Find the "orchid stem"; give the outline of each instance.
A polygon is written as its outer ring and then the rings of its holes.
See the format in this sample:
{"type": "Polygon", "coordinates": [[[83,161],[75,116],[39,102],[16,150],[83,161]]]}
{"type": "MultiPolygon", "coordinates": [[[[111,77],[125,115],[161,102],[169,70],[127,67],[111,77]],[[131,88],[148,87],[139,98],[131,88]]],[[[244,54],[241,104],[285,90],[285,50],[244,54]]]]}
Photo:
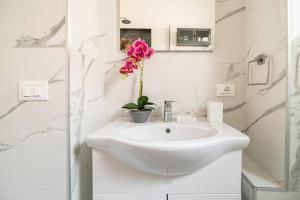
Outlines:
{"type": "Polygon", "coordinates": [[[139,91],[139,97],[143,96],[143,82],[144,68],[144,61],[142,58],[142,62],[140,66],[140,76],[139,91]]]}

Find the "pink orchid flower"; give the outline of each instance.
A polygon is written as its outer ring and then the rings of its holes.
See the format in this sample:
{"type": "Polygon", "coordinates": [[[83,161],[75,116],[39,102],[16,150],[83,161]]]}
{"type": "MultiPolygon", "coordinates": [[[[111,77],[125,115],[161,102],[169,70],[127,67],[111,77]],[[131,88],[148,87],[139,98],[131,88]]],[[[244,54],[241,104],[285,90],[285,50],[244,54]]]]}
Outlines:
{"type": "Polygon", "coordinates": [[[123,78],[125,78],[136,70],[140,69],[141,76],[140,77],[140,96],[142,96],[143,90],[143,82],[144,60],[147,59],[151,58],[154,53],[154,49],[149,47],[147,43],[144,40],[138,39],[133,42],[133,44],[128,48],[127,55],[128,57],[126,58],[125,63],[120,69],[120,73],[122,74],[123,78]]]}
{"type": "Polygon", "coordinates": [[[127,56],[128,56],[125,62],[125,65],[120,69],[120,73],[124,75],[125,74],[133,73],[133,70],[135,70],[139,68],[138,66],[141,65],[138,63],[142,61],[142,60],[151,58],[151,57],[154,53],[154,49],[149,47],[147,43],[144,40],[138,39],[133,42],[133,43],[129,48],[127,52],[127,56]]]}

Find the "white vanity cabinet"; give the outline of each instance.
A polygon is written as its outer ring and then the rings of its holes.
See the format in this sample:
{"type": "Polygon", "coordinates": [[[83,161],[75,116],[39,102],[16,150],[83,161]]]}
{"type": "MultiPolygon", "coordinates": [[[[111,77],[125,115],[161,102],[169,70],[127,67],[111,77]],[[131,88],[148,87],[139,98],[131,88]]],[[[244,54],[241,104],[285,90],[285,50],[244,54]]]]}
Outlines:
{"type": "Polygon", "coordinates": [[[242,150],[249,142],[249,138],[226,124],[211,124],[205,120],[192,125],[185,125],[173,123],[164,123],[160,121],[153,121],[146,124],[137,124],[129,123],[124,119],[119,119],[88,136],[87,142],[93,149],[93,194],[94,200],[241,200],[241,176],[242,150]]]}
{"type": "Polygon", "coordinates": [[[94,196],[93,200],[241,200],[241,195],[238,194],[234,195],[218,194],[219,195],[213,194],[193,195],[171,195],[173,194],[165,195],[131,195],[121,194],[117,195],[107,194],[100,194],[98,195],[94,195],[94,196]]]}
{"type": "Polygon", "coordinates": [[[121,194],[114,194],[116,195],[110,194],[98,194],[93,196],[93,200],[166,200],[167,198],[167,196],[165,195],[139,195],[121,194]]]}
{"type": "Polygon", "coordinates": [[[233,152],[227,154],[221,157],[217,160],[199,171],[189,175],[172,177],[160,176],[144,173],[124,164],[107,154],[94,150],[93,151],[93,200],[241,200],[241,151],[233,152]]]}
{"type": "Polygon", "coordinates": [[[160,121],[153,121],[146,124],[135,124],[129,123],[124,119],[119,119],[88,136],[87,143],[93,148],[92,152],[93,160],[93,194],[94,200],[241,200],[241,174],[242,150],[249,142],[249,138],[226,124],[210,124],[206,121],[201,121],[192,125],[184,125],[172,123],[167,124],[160,121]],[[196,136],[204,136],[200,138],[196,138],[196,136]],[[171,133],[167,131],[171,129],[171,133]]]}

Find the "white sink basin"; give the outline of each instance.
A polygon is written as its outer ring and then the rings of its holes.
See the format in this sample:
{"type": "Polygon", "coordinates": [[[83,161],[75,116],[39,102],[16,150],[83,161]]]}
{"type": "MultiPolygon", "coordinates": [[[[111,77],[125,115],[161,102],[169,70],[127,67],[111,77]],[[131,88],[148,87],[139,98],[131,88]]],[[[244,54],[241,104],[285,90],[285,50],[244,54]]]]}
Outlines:
{"type": "Polygon", "coordinates": [[[225,124],[211,124],[205,121],[190,125],[186,125],[173,123],[166,123],[159,121],[155,121],[144,124],[133,124],[124,119],[119,119],[105,126],[87,137],[87,142],[90,147],[107,153],[124,163],[141,171],[157,175],[174,176],[184,175],[192,173],[208,165],[223,155],[233,151],[239,151],[244,148],[249,144],[249,138],[237,130],[225,124]]]}
{"type": "Polygon", "coordinates": [[[129,138],[127,139],[137,140],[143,142],[147,142],[176,141],[195,140],[210,137],[216,135],[217,131],[211,128],[207,128],[194,125],[190,125],[168,124],[161,123],[159,124],[150,124],[142,126],[132,128],[128,128],[124,130],[120,131],[120,135],[129,138]]]}

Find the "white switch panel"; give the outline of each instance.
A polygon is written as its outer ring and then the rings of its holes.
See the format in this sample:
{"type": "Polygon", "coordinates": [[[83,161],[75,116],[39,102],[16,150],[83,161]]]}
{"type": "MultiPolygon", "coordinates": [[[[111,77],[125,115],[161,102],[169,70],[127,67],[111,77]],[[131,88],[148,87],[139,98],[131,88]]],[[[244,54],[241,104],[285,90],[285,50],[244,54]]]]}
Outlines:
{"type": "Polygon", "coordinates": [[[47,101],[48,99],[48,81],[19,81],[18,87],[19,89],[19,100],[36,101],[47,101]]]}
{"type": "Polygon", "coordinates": [[[235,96],[235,84],[218,84],[217,87],[217,94],[215,95],[220,96],[225,96],[229,97],[231,96],[235,96]]]}

